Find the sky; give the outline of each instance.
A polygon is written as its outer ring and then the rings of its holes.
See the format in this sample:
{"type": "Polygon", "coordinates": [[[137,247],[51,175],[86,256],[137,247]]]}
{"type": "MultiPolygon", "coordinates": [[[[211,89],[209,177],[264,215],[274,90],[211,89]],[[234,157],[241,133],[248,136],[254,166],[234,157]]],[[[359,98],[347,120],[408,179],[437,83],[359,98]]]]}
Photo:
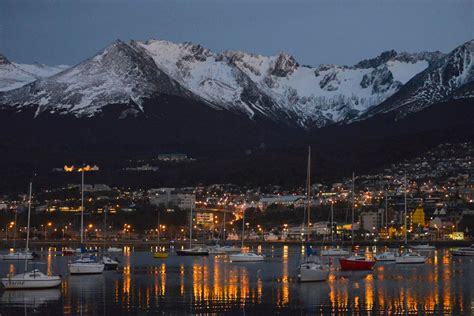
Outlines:
{"type": "Polygon", "coordinates": [[[238,50],[266,55],[274,55],[282,51],[292,54],[300,64],[312,65],[327,64],[339,64],[352,65],[363,59],[374,57],[386,50],[392,49],[411,52],[438,50],[448,52],[462,43],[474,38],[474,1],[470,0],[129,0],[0,0],[0,52],[12,61],[24,63],[68,64],[72,65],[92,56],[116,39],[129,40],[164,39],[178,42],[189,41],[219,52],[226,50],[238,50]]]}

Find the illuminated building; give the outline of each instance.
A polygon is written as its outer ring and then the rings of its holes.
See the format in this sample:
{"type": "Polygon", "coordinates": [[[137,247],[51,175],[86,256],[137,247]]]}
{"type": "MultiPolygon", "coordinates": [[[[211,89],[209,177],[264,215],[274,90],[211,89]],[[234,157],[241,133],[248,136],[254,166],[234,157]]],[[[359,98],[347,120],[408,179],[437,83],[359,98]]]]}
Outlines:
{"type": "Polygon", "coordinates": [[[411,218],[412,220],[412,225],[415,226],[424,226],[425,224],[425,215],[424,210],[422,206],[420,206],[416,208],[416,209],[412,214],[411,218]]]}

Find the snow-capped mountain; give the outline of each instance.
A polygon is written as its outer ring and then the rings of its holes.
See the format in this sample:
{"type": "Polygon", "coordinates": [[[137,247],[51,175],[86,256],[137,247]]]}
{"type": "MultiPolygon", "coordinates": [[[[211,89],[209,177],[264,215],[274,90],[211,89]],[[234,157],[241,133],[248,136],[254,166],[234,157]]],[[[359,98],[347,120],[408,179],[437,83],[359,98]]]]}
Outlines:
{"type": "Polygon", "coordinates": [[[116,41],[97,55],[75,66],[53,76],[38,80],[23,87],[4,94],[0,99],[3,104],[12,104],[20,109],[33,105],[37,105],[36,115],[46,112],[50,113],[71,114],[78,116],[91,116],[100,111],[103,106],[113,104],[129,104],[128,114],[142,111],[141,107],[141,99],[162,93],[170,95],[187,95],[184,90],[164,73],[159,70],[149,55],[145,54],[141,48],[135,45],[116,41]]]}
{"type": "MultiPolygon", "coordinates": [[[[375,58],[364,60],[353,66],[323,65],[314,67],[300,65],[290,54],[282,53],[275,56],[265,56],[235,51],[217,53],[198,45],[190,43],[176,43],[160,40],[115,42],[96,55],[75,66],[50,77],[39,79],[18,89],[0,94],[0,104],[21,109],[37,105],[36,115],[45,112],[51,113],[72,114],[78,117],[89,117],[101,112],[104,106],[118,104],[127,105],[130,113],[145,112],[141,104],[161,94],[171,95],[201,102],[214,109],[239,113],[251,119],[262,117],[290,125],[309,129],[352,120],[376,109],[379,104],[398,95],[407,82],[411,82],[429,69],[442,65],[453,53],[446,56],[439,52],[399,53],[392,51],[385,52],[375,58]]],[[[464,66],[472,69],[472,63],[464,66]]]]}
{"type": "Polygon", "coordinates": [[[4,56],[0,54],[0,91],[6,91],[15,89],[32,82],[40,78],[48,77],[56,74],[68,68],[70,66],[64,65],[54,66],[50,66],[42,64],[24,64],[12,63],[4,56]]]}
{"type": "Polygon", "coordinates": [[[401,88],[399,92],[391,97],[381,104],[368,111],[362,118],[376,114],[397,111],[399,117],[415,112],[419,111],[433,104],[449,100],[449,99],[470,98],[474,97],[474,39],[458,47],[442,58],[434,62],[431,66],[414,77],[401,88]]]}

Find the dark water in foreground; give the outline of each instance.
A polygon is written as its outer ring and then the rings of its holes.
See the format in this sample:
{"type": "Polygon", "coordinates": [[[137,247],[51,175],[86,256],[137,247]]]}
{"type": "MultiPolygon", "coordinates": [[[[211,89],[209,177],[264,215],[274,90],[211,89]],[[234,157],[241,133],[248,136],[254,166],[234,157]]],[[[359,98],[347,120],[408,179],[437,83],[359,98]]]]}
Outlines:
{"type": "MultiPolygon", "coordinates": [[[[124,253],[118,256],[123,266],[119,271],[104,271],[103,275],[79,276],[68,276],[67,263],[71,258],[44,251],[40,259],[47,264],[36,265],[40,270],[62,274],[64,278],[60,289],[28,291],[0,291],[0,315],[34,314],[63,315],[92,314],[96,315],[147,314],[218,314],[227,312],[253,314],[265,312],[296,315],[307,314],[426,314],[470,315],[474,313],[474,257],[450,258],[448,249],[439,249],[431,253],[429,261],[423,265],[413,265],[377,264],[373,272],[350,272],[332,271],[328,282],[299,284],[296,280],[298,262],[302,259],[302,248],[297,246],[266,246],[259,248],[267,257],[264,263],[232,263],[222,256],[196,257],[178,257],[171,253],[168,259],[153,259],[151,251],[136,251],[126,248],[124,253]]],[[[2,276],[15,269],[22,268],[22,264],[0,262],[0,272],[2,276]]]]}

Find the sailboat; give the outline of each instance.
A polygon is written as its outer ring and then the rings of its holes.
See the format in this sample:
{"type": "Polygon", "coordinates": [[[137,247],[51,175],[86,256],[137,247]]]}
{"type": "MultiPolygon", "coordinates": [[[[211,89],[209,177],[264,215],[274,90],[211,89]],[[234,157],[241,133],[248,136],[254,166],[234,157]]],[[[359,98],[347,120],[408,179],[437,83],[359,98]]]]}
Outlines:
{"type": "MultiPolygon", "coordinates": [[[[418,253],[414,252],[409,253],[405,251],[405,253],[395,257],[395,260],[396,264],[421,264],[426,262],[427,258],[427,257],[423,256],[418,253]]],[[[407,179],[406,174],[405,172],[404,181],[404,225],[405,237],[404,235],[405,242],[405,246],[406,248],[408,243],[407,240],[407,179]]]]}
{"type": "MultiPolygon", "coordinates": [[[[298,268],[298,280],[301,282],[310,282],[325,281],[328,276],[330,271],[328,266],[322,264],[320,258],[316,256],[313,251],[309,245],[307,245],[305,258],[298,268]]],[[[308,150],[307,180],[307,189],[306,187],[307,198],[308,228],[310,223],[310,212],[311,192],[310,179],[311,175],[310,171],[311,159],[311,148],[309,145],[308,150]]],[[[305,224],[303,219],[303,228],[305,224]]]]}
{"type": "Polygon", "coordinates": [[[239,253],[229,254],[229,260],[232,262],[253,262],[264,261],[264,255],[259,254],[255,254],[257,253],[251,251],[247,252],[242,252],[244,247],[244,243],[245,221],[245,210],[243,210],[242,219],[242,226],[241,247],[241,252],[239,253]]]}
{"type": "MultiPolygon", "coordinates": [[[[368,270],[372,269],[376,262],[363,256],[355,254],[347,258],[340,258],[339,260],[340,266],[342,271],[349,270],[368,270]]],[[[354,225],[355,221],[354,210],[355,185],[355,175],[353,172],[352,179],[352,196],[351,200],[352,216],[351,235],[351,239],[352,247],[354,247],[354,225]]]]}
{"type": "Polygon", "coordinates": [[[14,228],[13,247],[13,251],[8,253],[9,254],[4,254],[0,255],[0,259],[7,260],[33,260],[34,256],[32,252],[26,251],[16,251],[16,246],[15,248],[16,241],[17,221],[17,209],[15,212],[15,219],[14,224],[15,230],[14,228]]]}
{"type": "MultiPolygon", "coordinates": [[[[382,253],[379,253],[374,256],[376,261],[384,262],[389,261],[395,261],[395,252],[386,251],[382,253]]],[[[386,189],[384,194],[385,202],[385,217],[384,215],[385,221],[385,233],[387,234],[387,238],[389,237],[388,226],[388,196],[387,191],[386,189]]]]}
{"type": "Polygon", "coordinates": [[[193,211],[194,203],[193,203],[190,209],[190,214],[189,235],[189,248],[180,250],[176,250],[176,254],[179,256],[208,256],[209,252],[207,248],[199,246],[193,247],[192,245],[192,241],[193,219],[193,211]]]}
{"type": "Polygon", "coordinates": [[[85,169],[80,167],[79,171],[82,173],[81,180],[81,228],[80,230],[81,254],[80,258],[68,264],[70,274],[99,274],[103,272],[105,266],[102,262],[98,262],[96,257],[94,255],[84,256],[85,249],[83,246],[83,235],[84,229],[83,225],[84,207],[84,175],[85,169]]]}
{"type": "MultiPolygon", "coordinates": [[[[334,247],[330,247],[330,248],[321,251],[321,256],[329,256],[334,257],[343,256],[347,256],[349,255],[349,251],[339,248],[334,247]]],[[[334,216],[333,201],[331,201],[331,242],[334,243],[333,231],[334,223],[334,216]]]]}
{"type": "Polygon", "coordinates": [[[104,236],[103,241],[103,249],[102,262],[104,265],[104,270],[116,270],[118,267],[119,263],[117,257],[115,260],[105,253],[106,242],[107,232],[107,215],[108,207],[104,207],[104,228],[103,232],[104,236]]]}
{"type": "Polygon", "coordinates": [[[158,209],[158,229],[157,233],[158,245],[158,251],[156,252],[154,252],[153,257],[163,259],[168,257],[168,253],[165,251],[160,251],[160,234],[161,230],[160,219],[160,212],[158,209]]]}
{"type": "MultiPolygon", "coordinates": [[[[30,289],[51,288],[59,286],[61,283],[61,276],[49,276],[36,269],[30,270],[32,271],[27,271],[28,261],[27,257],[25,260],[24,273],[20,273],[15,275],[9,275],[5,278],[1,278],[2,285],[7,289],[30,289]]],[[[31,209],[32,191],[32,182],[30,182],[29,189],[28,212],[27,229],[26,248],[26,252],[30,251],[29,250],[29,244],[30,222],[31,209]]]]}

